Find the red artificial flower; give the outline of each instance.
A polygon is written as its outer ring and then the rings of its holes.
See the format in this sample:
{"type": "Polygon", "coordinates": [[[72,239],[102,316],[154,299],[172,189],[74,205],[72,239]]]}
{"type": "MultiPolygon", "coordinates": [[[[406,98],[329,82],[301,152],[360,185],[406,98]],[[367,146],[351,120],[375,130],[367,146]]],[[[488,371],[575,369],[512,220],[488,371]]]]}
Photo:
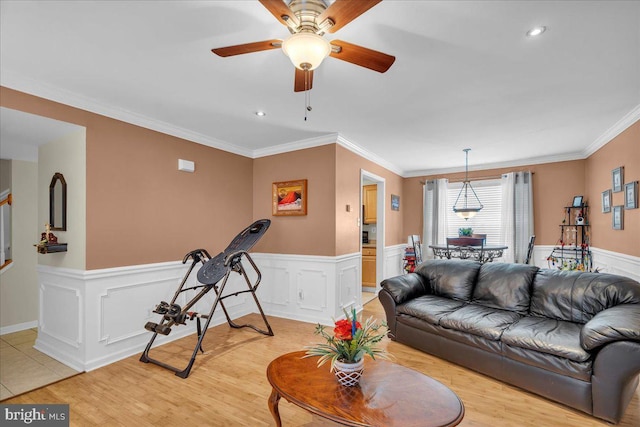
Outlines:
{"type": "MultiPolygon", "coordinates": [[[[346,319],[342,319],[335,323],[334,334],[336,339],[343,340],[349,340],[353,339],[352,334],[352,321],[346,319]]],[[[361,324],[358,322],[356,322],[356,329],[361,329],[361,324]]]]}

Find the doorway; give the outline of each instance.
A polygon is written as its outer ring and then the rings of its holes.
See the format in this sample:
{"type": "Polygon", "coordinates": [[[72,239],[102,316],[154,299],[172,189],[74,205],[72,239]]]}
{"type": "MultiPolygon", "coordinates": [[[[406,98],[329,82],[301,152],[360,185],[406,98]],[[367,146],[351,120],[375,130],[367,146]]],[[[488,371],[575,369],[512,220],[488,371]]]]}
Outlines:
{"type": "Polygon", "coordinates": [[[360,225],[361,245],[361,293],[361,306],[375,298],[380,288],[380,283],[384,276],[385,218],[385,179],[361,168],[360,184],[361,192],[361,204],[362,208],[360,225]]]}
{"type": "Polygon", "coordinates": [[[34,348],[38,333],[41,297],[38,281],[38,265],[48,261],[36,252],[32,243],[36,243],[49,212],[48,196],[45,200],[40,195],[48,195],[48,191],[40,191],[48,186],[51,175],[42,173],[40,168],[53,160],[39,157],[40,146],[67,141],[67,137],[84,131],[84,127],[0,106],[0,134],[2,141],[0,156],[10,167],[10,176],[1,178],[0,191],[9,190],[17,202],[12,205],[11,232],[10,238],[12,263],[2,271],[3,297],[0,301],[0,311],[4,312],[0,326],[0,346],[3,363],[3,371],[0,375],[0,400],[79,373],[34,348]],[[40,177],[44,180],[46,187],[40,184],[40,177]]]}

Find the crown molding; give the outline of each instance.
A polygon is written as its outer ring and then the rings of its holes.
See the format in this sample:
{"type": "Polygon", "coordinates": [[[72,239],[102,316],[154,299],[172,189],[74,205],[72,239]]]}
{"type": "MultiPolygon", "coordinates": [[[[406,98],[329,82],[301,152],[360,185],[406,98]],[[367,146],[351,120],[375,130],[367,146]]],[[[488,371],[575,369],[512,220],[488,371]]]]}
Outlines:
{"type": "MultiPolygon", "coordinates": [[[[506,162],[482,164],[468,167],[470,171],[474,171],[510,167],[514,167],[539,164],[586,159],[640,119],[640,103],[586,148],[579,152],[567,153],[558,155],[538,157],[506,162]]],[[[457,167],[455,168],[429,169],[409,171],[402,175],[405,178],[464,172],[464,167],[457,167]]]]}
{"type": "Polygon", "coordinates": [[[252,157],[252,150],[242,147],[183,128],[124,109],[103,103],[94,99],[65,90],[58,87],[19,75],[11,71],[3,69],[0,75],[0,85],[19,91],[56,102],[128,123],[169,135],[247,157],[252,157]]]}
{"type": "MultiPolygon", "coordinates": [[[[316,137],[254,150],[246,148],[127,110],[100,102],[94,99],[65,90],[55,86],[22,76],[9,70],[3,70],[0,74],[0,85],[29,94],[118,120],[162,133],[253,159],[278,154],[335,143],[364,158],[404,178],[416,177],[459,172],[465,171],[463,167],[406,171],[358,145],[338,133],[332,133],[316,137]]],[[[640,119],[640,103],[599,137],[583,151],[558,155],[524,159],[520,160],[471,166],[468,170],[482,170],[585,159],[590,156],[640,119]]]]}
{"type": "Polygon", "coordinates": [[[339,136],[337,133],[331,133],[329,134],[306,139],[259,149],[255,149],[250,157],[257,158],[280,154],[289,152],[326,145],[336,143],[339,136]]]}
{"type": "Polygon", "coordinates": [[[404,171],[388,161],[373,153],[350,141],[341,135],[338,135],[337,143],[343,147],[364,158],[375,163],[380,166],[404,178],[404,171]]]}
{"type": "MultiPolygon", "coordinates": [[[[585,158],[583,152],[576,152],[550,156],[545,156],[518,160],[493,163],[488,163],[471,166],[469,166],[469,171],[475,171],[532,165],[576,160],[580,160],[585,158]]],[[[430,169],[410,171],[403,175],[404,178],[417,177],[463,172],[465,171],[465,167],[456,167],[452,168],[430,169]]]]}
{"type": "Polygon", "coordinates": [[[640,103],[628,113],[592,143],[584,150],[584,159],[590,156],[636,122],[636,121],[640,120],[640,103]]]}
{"type": "Polygon", "coordinates": [[[396,166],[356,144],[350,141],[338,133],[332,133],[326,135],[278,145],[261,149],[257,149],[253,151],[253,158],[258,158],[278,154],[335,143],[358,155],[379,165],[398,175],[402,176],[403,171],[396,166]]]}

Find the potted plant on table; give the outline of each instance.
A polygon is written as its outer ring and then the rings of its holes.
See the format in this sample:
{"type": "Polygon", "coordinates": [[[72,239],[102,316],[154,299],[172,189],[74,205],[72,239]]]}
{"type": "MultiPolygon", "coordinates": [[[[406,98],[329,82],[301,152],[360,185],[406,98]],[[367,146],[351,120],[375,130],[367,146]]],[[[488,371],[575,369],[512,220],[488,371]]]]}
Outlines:
{"type": "Polygon", "coordinates": [[[355,307],[350,314],[345,310],[345,318],[334,322],[333,335],[327,332],[324,325],[318,324],[314,333],[323,337],[327,342],[306,347],[307,351],[304,357],[319,356],[317,364],[318,368],[331,360],[331,371],[335,373],[338,380],[342,385],[351,386],[357,385],[364,370],[364,356],[369,355],[373,360],[377,357],[388,360],[391,356],[385,349],[379,348],[379,344],[386,334],[388,328],[385,322],[377,324],[371,316],[362,324],[357,320],[355,307]]]}
{"type": "Polygon", "coordinates": [[[473,233],[473,229],[471,228],[459,228],[459,237],[471,237],[473,233]]]}

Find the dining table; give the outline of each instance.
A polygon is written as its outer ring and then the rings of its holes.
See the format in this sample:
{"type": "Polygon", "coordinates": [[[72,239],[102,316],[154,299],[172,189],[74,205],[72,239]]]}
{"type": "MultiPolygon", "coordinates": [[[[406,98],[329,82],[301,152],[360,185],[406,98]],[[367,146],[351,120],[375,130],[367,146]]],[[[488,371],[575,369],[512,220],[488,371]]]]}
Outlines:
{"type": "Polygon", "coordinates": [[[435,256],[439,258],[445,258],[449,259],[453,258],[475,260],[484,263],[491,262],[496,258],[500,258],[508,247],[505,245],[454,245],[439,244],[435,245],[428,245],[433,251],[435,256]]]}

